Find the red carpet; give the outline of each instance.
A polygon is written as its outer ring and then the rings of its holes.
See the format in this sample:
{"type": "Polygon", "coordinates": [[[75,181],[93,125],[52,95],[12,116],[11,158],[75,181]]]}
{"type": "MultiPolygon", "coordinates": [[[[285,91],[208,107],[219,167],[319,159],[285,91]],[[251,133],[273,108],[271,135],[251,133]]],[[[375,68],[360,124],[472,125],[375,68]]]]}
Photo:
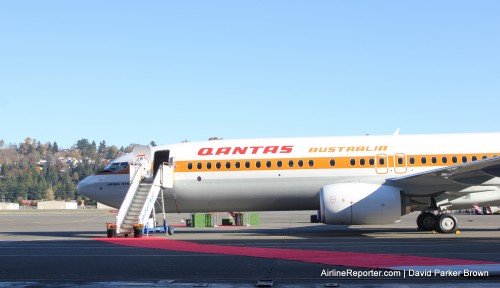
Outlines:
{"type": "Polygon", "coordinates": [[[199,244],[191,242],[149,237],[147,238],[95,238],[94,240],[126,246],[167,250],[200,253],[205,253],[277,259],[342,266],[372,268],[385,268],[389,269],[399,266],[436,266],[459,265],[498,264],[497,262],[451,259],[392,254],[363,253],[310,250],[267,248],[243,247],[230,246],[206,244],[199,244]]]}

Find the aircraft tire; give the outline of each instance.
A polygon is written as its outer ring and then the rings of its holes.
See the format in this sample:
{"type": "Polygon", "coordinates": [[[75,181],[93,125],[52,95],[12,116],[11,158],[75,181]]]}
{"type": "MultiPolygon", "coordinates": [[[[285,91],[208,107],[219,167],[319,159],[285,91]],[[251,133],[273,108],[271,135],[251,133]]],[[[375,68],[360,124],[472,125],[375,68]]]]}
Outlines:
{"type": "Polygon", "coordinates": [[[446,234],[454,233],[457,231],[458,227],[457,223],[458,223],[457,219],[452,215],[447,213],[444,213],[437,217],[436,226],[435,228],[438,232],[446,234]]]}
{"type": "Polygon", "coordinates": [[[429,231],[433,230],[436,225],[437,221],[436,217],[433,213],[429,212],[422,212],[417,218],[417,225],[420,230],[425,231],[429,231]]]}
{"type": "Polygon", "coordinates": [[[168,234],[169,235],[173,235],[174,233],[174,227],[172,226],[168,226],[167,230],[168,234]]]}

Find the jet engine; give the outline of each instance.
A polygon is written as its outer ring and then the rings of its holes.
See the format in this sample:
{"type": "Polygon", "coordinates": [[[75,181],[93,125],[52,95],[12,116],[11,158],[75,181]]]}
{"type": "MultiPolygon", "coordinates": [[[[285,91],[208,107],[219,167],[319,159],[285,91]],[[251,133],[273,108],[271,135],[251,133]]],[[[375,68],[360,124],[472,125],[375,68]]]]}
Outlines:
{"type": "Polygon", "coordinates": [[[336,225],[354,225],[377,224],[389,224],[400,220],[402,211],[401,194],[399,188],[385,185],[361,183],[341,183],[323,186],[320,192],[321,220],[322,223],[336,225]]]}

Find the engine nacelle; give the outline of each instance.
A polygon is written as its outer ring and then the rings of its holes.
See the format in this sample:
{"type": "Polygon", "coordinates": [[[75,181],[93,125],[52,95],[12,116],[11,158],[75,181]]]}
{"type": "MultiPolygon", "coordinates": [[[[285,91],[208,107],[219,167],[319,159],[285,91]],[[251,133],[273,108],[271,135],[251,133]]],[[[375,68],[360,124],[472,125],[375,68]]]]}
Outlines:
{"type": "Polygon", "coordinates": [[[360,183],[341,183],[323,186],[320,192],[321,218],[321,222],[326,224],[341,225],[387,224],[390,224],[400,220],[402,208],[400,190],[396,187],[384,185],[360,183]]]}

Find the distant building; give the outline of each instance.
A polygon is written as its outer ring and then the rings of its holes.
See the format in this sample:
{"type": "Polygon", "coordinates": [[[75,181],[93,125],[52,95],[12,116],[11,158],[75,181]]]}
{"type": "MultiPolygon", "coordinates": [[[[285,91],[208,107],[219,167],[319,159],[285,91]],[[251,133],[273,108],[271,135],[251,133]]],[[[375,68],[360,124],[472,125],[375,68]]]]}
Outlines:
{"type": "Polygon", "coordinates": [[[4,202],[0,203],[0,210],[19,210],[19,204],[17,203],[2,203],[4,202]]]}
{"type": "Polygon", "coordinates": [[[75,202],[55,201],[39,201],[37,204],[37,209],[77,209],[77,203],[75,202]]]}
{"type": "Polygon", "coordinates": [[[115,208],[108,206],[104,204],[98,202],[97,205],[97,209],[108,209],[110,210],[115,209],[115,208]]]}

